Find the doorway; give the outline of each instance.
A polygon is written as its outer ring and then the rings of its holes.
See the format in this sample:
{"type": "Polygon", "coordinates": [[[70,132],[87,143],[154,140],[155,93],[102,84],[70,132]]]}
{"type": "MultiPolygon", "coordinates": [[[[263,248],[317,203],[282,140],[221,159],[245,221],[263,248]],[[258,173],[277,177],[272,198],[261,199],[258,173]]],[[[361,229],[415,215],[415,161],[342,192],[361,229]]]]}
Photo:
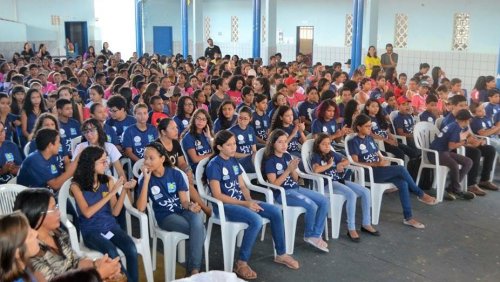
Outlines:
{"type": "MultiPolygon", "coordinates": [[[[77,55],[81,55],[87,50],[88,46],[88,40],[87,21],[81,22],[65,22],[65,39],[69,38],[74,45],[75,50],[74,51],[74,56],[68,53],[67,47],[66,49],[66,53],[68,57],[76,57],[77,55]]],[[[96,50],[100,50],[99,48],[95,48],[96,50]]],[[[65,46],[66,47],[66,43],[65,46]]]]}
{"type": "Polygon", "coordinates": [[[173,55],[173,45],[172,30],[172,26],[153,26],[153,51],[157,54],[169,56],[173,55]]]}
{"type": "Polygon", "coordinates": [[[297,26],[297,30],[296,55],[302,54],[304,59],[301,61],[309,66],[312,66],[313,58],[313,52],[314,30],[314,26],[297,26]]]}

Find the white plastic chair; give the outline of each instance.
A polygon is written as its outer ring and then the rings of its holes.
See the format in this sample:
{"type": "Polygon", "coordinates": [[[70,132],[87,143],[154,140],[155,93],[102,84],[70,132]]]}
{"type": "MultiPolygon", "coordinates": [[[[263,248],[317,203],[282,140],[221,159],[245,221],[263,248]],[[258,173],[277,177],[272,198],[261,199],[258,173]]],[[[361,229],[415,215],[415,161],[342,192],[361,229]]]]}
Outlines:
{"type": "MultiPolygon", "coordinates": [[[[351,156],[349,151],[349,147],[347,144],[346,149],[347,158],[353,166],[358,166],[364,168],[368,171],[369,175],[369,182],[366,186],[370,187],[371,192],[372,216],[372,225],[378,225],[383,194],[387,190],[396,187],[391,183],[376,183],[374,180],[374,175],[372,167],[359,163],[354,161],[351,156]]],[[[383,158],[399,165],[403,166],[403,160],[397,158],[385,157],[383,158]]],[[[346,138],[346,144],[357,135],[355,134],[349,134],[346,138]]]]}
{"type": "Polygon", "coordinates": [[[17,184],[17,176],[16,176],[12,178],[6,183],[9,184],[17,184]]]}
{"type": "Polygon", "coordinates": [[[0,215],[3,215],[8,214],[13,212],[14,203],[17,196],[20,192],[28,188],[24,186],[16,184],[4,184],[0,186],[0,215]]]}
{"type": "Polygon", "coordinates": [[[134,163],[132,170],[133,176],[138,179],[140,177],[141,173],[141,167],[142,167],[144,163],[144,159],[142,158],[140,159],[134,163]]]}
{"type": "Polygon", "coordinates": [[[438,129],[435,125],[430,122],[423,121],[416,124],[413,133],[416,147],[422,151],[421,163],[417,175],[416,183],[419,183],[423,168],[430,168],[435,170],[434,177],[433,186],[436,190],[436,197],[438,202],[442,202],[446,183],[446,178],[449,172],[449,168],[440,164],[438,152],[435,150],[430,149],[430,145],[440,131],[438,129]],[[434,162],[433,164],[429,159],[429,154],[433,154],[434,162]]]}
{"type": "Polygon", "coordinates": [[[30,146],[32,141],[28,141],[30,142],[27,142],[23,149],[23,152],[26,158],[29,154],[29,152],[30,146]]]}
{"type": "MultiPolygon", "coordinates": [[[[311,165],[311,161],[313,146],[315,140],[307,140],[302,146],[301,156],[305,171],[308,174],[315,175],[324,179],[327,181],[327,186],[328,190],[326,192],[324,182],[320,182],[318,186],[318,192],[325,195],[329,197],[330,205],[329,216],[331,220],[331,231],[333,239],[337,239],[339,236],[340,225],[342,214],[343,205],[346,200],[344,196],[340,194],[336,194],[333,190],[333,183],[331,177],[322,174],[314,173],[311,165]]],[[[365,185],[364,180],[364,171],[362,168],[356,167],[350,165],[346,168],[353,170],[356,174],[356,178],[359,184],[363,186],[365,185]]]]}
{"type": "Polygon", "coordinates": [[[399,113],[399,111],[397,110],[393,110],[389,115],[389,119],[390,117],[391,124],[394,134],[395,138],[401,140],[402,143],[406,145],[407,145],[407,140],[405,136],[399,135],[398,135],[394,124],[394,120],[397,116],[399,113]]]}
{"type": "Polygon", "coordinates": [[[72,139],[71,140],[70,144],[71,152],[72,154],[75,150],[76,146],[82,142],[82,136],[78,136],[72,139]]]}
{"type": "MultiPolygon", "coordinates": [[[[147,279],[148,282],[153,282],[153,269],[151,259],[151,255],[149,243],[148,220],[147,216],[143,213],[140,212],[132,206],[127,196],[126,197],[124,203],[124,207],[126,210],[127,232],[134,242],[138,253],[141,254],[147,279]],[[133,216],[137,218],[139,222],[139,229],[140,233],[139,237],[132,236],[130,216],[133,216]]],[[[67,206],[66,206],[68,198],[76,211],[76,204],[74,198],[69,194],[72,178],[69,178],[63,185],[59,191],[58,198],[58,202],[61,215],[61,221],[68,229],[70,236],[71,246],[79,256],[85,256],[91,258],[98,258],[103,255],[97,251],[91,250],[84,245],[82,240],[79,241],[80,234],[76,234],[76,230],[67,216],[67,206]]],[[[118,249],[122,260],[125,260],[123,253],[118,249]]]]}
{"type": "Polygon", "coordinates": [[[444,120],[444,117],[440,117],[438,118],[437,118],[435,122],[435,125],[439,131],[441,128],[442,121],[444,120]]]}

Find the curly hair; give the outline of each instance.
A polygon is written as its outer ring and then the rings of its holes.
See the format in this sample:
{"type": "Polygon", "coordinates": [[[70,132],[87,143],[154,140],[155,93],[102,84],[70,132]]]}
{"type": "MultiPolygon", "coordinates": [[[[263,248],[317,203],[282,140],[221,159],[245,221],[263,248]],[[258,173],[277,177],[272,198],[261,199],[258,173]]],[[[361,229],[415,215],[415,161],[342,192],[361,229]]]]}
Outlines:
{"type": "MultiPolygon", "coordinates": [[[[105,153],[104,149],[100,147],[94,146],[89,146],[82,151],[80,155],[75,173],[73,177],[73,182],[79,186],[82,191],[93,191],[94,181],[93,176],[95,172],[95,162],[101,158],[105,153]]],[[[109,182],[108,176],[104,174],[98,174],[98,180],[99,184],[104,184],[109,182]]]]}
{"type": "MultiPolygon", "coordinates": [[[[196,105],[195,101],[194,100],[191,96],[183,96],[178,99],[176,115],[177,116],[181,119],[183,119],[186,117],[186,113],[184,109],[185,103],[186,105],[186,100],[190,100],[193,104],[193,108],[194,110],[194,105],[196,105]]],[[[192,112],[189,114],[191,115],[194,113],[192,112]]],[[[199,91],[200,93],[202,92],[200,91],[199,91]]]]}
{"type": "Polygon", "coordinates": [[[36,136],[39,130],[43,128],[43,124],[46,119],[50,119],[54,122],[55,126],[55,131],[56,129],[58,133],[59,131],[59,123],[57,119],[53,114],[49,113],[42,113],[36,120],[33,132],[33,138],[36,138],[36,136]]]}

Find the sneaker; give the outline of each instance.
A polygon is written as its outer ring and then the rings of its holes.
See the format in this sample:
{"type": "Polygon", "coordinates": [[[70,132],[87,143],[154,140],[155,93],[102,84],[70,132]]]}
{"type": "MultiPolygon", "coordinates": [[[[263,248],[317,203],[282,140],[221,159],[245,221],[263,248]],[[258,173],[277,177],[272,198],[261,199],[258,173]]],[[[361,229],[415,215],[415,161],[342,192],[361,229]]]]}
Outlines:
{"type": "Polygon", "coordinates": [[[478,196],[485,196],[486,194],[487,193],[476,185],[472,185],[470,186],[469,186],[467,190],[470,192],[471,192],[478,196]]]}
{"type": "Polygon", "coordinates": [[[456,197],[452,192],[444,191],[443,199],[447,201],[452,201],[456,200],[456,197]]]}
{"type": "Polygon", "coordinates": [[[454,193],[456,198],[459,199],[466,200],[470,200],[475,198],[476,194],[473,193],[469,191],[464,192],[460,191],[461,192],[456,192],[454,193]]]}

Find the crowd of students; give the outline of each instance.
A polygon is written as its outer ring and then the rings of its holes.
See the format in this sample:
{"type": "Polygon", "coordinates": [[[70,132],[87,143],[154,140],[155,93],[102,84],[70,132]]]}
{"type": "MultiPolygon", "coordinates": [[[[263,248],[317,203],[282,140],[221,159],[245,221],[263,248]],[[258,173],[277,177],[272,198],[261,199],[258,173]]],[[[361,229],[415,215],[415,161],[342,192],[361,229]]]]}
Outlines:
{"type": "MultiPolygon", "coordinates": [[[[433,67],[432,76],[427,76],[430,66],[424,63],[413,77],[396,73],[397,56],[390,45],[382,66],[374,48],[370,48],[366,58],[367,66],[359,66],[350,77],[338,62],[331,66],[320,63],[310,66],[304,64],[302,55],[290,63],[281,62],[281,54],[272,55],[267,66],[259,59],[241,59],[236,55],[216,58],[149,55],[122,60],[120,53],[104,52],[97,54],[91,48],[83,56],[55,61],[49,54],[37,55],[26,49],[0,65],[0,183],[13,182],[33,188],[20,193],[15,203],[17,212],[0,218],[1,252],[10,258],[0,268],[0,281],[42,281],[55,279],[55,274],[93,266],[102,279],[126,275],[130,281],[138,281],[137,251],[130,237],[122,230],[120,222],[126,196],[135,193],[135,207],[143,212],[151,201],[157,222],[162,229],[184,233],[190,236],[187,274],[199,273],[202,262],[202,248],[205,236],[202,213],[208,217],[219,212],[216,207],[207,206],[198,193],[193,176],[201,160],[208,158],[206,180],[213,196],[223,202],[227,219],[248,223],[234,270],[243,279],[256,279],[258,274],[248,264],[263,218],[270,219],[276,257],[274,261],[293,269],[299,269],[299,262],[286,252],[283,217],[278,206],[254,200],[242,177],[242,173],[255,173],[255,155],[259,149],[265,148],[261,172],[268,182],[284,188],[288,205],[306,208],[304,241],[321,251],[329,252],[328,243],[322,239],[329,206],[328,197],[306,187],[296,170],[303,168],[300,158],[302,144],[308,139],[314,139],[311,166],[314,172],[332,177],[334,190],[346,197],[348,237],[354,242],[360,242],[355,221],[356,200],[359,196],[363,213],[361,231],[378,237],[381,233],[371,225],[370,190],[354,182],[347,170],[346,148],[354,161],[372,167],[376,182],[391,182],[398,188],[403,212],[403,224],[424,229],[424,224],[413,216],[410,201],[411,192],[424,204],[435,205],[437,200],[419,187],[405,167],[392,165],[383,157],[389,155],[415,162],[422,154],[413,141],[413,129],[416,122],[435,122],[440,117],[444,117],[431,148],[439,151],[439,162],[450,168],[450,184],[446,187],[445,200],[470,199],[487,194],[483,189],[499,190],[490,178],[496,155],[500,150],[500,94],[491,76],[480,77],[469,98],[458,78],[448,79],[439,67],[433,67]],[[76,201],[76,211],[68,207],[86,246],[106,254],[102,259],[93,262],[77,256],[71,249],[66,231],[59,226],[60,215],[54,195],[72,177],[71,191],[76,201]],[[140,179],[127,179],[127,168],[122,167],[121,158],[129,158],[132,164],[143,159],[140,179]],[[119,262],[117,248],[125,254],[127,267],[119,262]],[[465,156],[455,152],[460,146],[465,146],[465,156]],[[467,174],[467,190],[459,185],[467,174]],[[406,136],[407,144],[398,141],[398,136],[406,136]],[[343,142],[348,134],[353,135],[349,142],[343,142]],[[482,137],[490,137],[488,145],[482,137]],[[187,175],[187,183],[179,170],[187,175]]],[[[281,203],[281,197],[274,193],[276,202],[281,203]]]]}

